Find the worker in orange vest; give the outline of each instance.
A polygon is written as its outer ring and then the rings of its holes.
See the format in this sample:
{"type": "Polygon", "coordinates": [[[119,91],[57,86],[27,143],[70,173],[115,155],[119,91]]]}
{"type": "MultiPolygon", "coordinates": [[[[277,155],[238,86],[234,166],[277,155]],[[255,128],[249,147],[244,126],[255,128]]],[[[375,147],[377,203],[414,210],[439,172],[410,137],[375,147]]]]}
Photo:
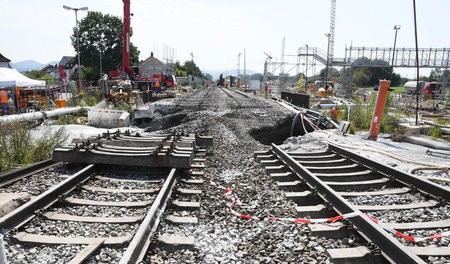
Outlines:
{"type": "Polygon", "coordinates": [[[156,81],[155,86],[155,90],[157,94],[160,93],[161,93],[161,89],[159,81],[156,81]]]}
{"type": "Polygon", "coordinates": [[[6,115],[11,113],[9,108],[8,95],[7,93],[3,88],[0,92],[0,102],[3,115],[6,115]]]}

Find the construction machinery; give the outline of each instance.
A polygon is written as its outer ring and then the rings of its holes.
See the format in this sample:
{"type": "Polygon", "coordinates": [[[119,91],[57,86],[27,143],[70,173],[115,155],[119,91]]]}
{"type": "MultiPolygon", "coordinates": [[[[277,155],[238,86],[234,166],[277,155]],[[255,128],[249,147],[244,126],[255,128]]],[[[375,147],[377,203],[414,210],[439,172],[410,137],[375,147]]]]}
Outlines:
{"type": "Polygon", "coordinates": [[[130,67],[130,46],[131,16],[133,15],[130,11],[130,0],[122,0],[124,5],[123,31],[118,35],[123,38],[123,65],[119,67],[118,71],[109,71],[109,77],[113,80],[131,80],[131,88],[136,90],[145,91],[152,90],[150,91],[160,92],[158,88],[162,90],[169,88],[176,88],[176,84],[177,85],[175,76],[173,75],[158,74],[151,77],[143,77],[140,71],[138,66],[130,67]]]}

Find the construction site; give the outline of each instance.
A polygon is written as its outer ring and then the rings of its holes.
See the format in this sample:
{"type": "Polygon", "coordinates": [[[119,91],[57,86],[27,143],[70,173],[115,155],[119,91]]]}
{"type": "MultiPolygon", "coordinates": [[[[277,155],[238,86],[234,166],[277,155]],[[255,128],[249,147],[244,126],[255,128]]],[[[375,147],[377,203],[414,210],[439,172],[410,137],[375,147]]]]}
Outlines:
{"type": "MultiPolygon", "coordinates": [[[[37,70],[19,71],[7,56],[8,50],[0,50],[0,263],[324,263],[450,263],[450,48],[419,48],[417,40],[416,1],[409,1],[415,28],[411,29],[415,47],[397,47],[398,31],[405,26],[394,25],[393,47],[346,46],[343,52],[336,49],[339,1],[327,0],[320,11],[327,10],[325,51],[310,37],[296,48],[285,41],[291,36],[281,30],[281,56],[271,51],[279,40],[262,44],[259,57],[254,59],[248,42],[234,57],[224,51],[224,65],[234,65],[216,75],[201,68],[202,51],[175,50],[165,42],[161,53],[155,43],[143,59],[133,41],[142,39],[140,28],[147,6],[137,1],[121,0],[120,16],[105,14],[93,8],[63,6],[58,12],[75,11],[75,26],[69,39],[76,56],[63,56],[59,62],[37,70]],[[188,59],[181,64],[176,54],[184,52],[188,59]],[[253,63],[259,66],[258,73],[246,68],[253,63]],[[403,71],[415,73],[413,78],[404,77],[403,71]]],[[[242,17],[239,10],[196,2],[178,4],[191,6],[193,20],[197,8],[220,21],[218,14],[232,10],[242,17]]],[[[170,16],[163,22],[156,13],[153,22],[166,25],[169,33],[170,16]]],[[[276,11],[277,7],[262,1],[260,8],[276,11]]],[[[246,18],[257,20],[253,12],[245,12],[246,18]]],[[[176,32],[188,41],[187,34],[193,32],[176,32]]],[[[196,35],[194,43],[200,47],[198,40],[207,41],[196,35]]]]}

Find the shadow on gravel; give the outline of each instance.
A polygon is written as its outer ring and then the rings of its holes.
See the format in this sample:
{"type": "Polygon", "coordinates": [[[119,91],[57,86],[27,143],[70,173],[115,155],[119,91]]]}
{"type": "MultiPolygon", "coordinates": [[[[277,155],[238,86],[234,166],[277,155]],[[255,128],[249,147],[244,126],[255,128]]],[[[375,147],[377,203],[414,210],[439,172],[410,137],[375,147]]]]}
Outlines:
{"type": "MultiPolygon", "coordinates": [[[[292,118],[286,118],[278,124],[274,126],[269,126],[263,127],[259,129],[253,129],[249,132],[252,137],[259,142],[265,145],[269,145],[272,143],[279,145],[283,143],[290,135],[291,128],[292,124],[292,118]]],[[[304,135],[305,133],[302,127],[297,123],[294,129],[294,136],[304,135]]]]}
{"type": "Polygon", "coordinates": [[[171,114],[173,115],[168,115],[163,117],[159,119],[153,120],[152,121],[141,124],[140,127],[146,127],[145,132],[153,132],[159,130],[163,130],[171,128],[179,125],[186,122],[187,120],[186,121],[187,114],[171,114]]]}

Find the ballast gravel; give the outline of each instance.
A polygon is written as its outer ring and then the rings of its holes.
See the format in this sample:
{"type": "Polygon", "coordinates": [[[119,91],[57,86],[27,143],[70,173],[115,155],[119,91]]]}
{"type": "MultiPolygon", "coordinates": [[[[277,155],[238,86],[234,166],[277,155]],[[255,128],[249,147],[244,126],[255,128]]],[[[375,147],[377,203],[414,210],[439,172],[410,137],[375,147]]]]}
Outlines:
{"type": "Polygon", "coordinates": [[[357,236],[346,237],[341,240],[329,239],[312,235],[308,225],[279,222],[266,219],[270,216],[279,217],[298,217],[294,202],[285,199],[283,193],[260,165],[253,158],[253,152],[270,148],[256,140],[252,135],[270,138],[274,129],[293,119],[293,114],[272,101],[252,96],[248,97],[227,89],[227,93],[217,88],[201,89],[176,100],[175,106],[167,111],[162,119],[173,126],[169,129],[213,135],[214,145],[207,149],[205,174],[203,178],[201,201],[201,207],[198,214],[199,224],[175,226],[163,220],[157,232],[161,235],[195,236],[195,250],[180,249],[172,250],[156,247],[150,251],[147,257],[147,263],[320,263],[332,263],[325,250],[331,248],[363,246],[364,242],[357,236]],[[221,186],[230,188],[239,202],[232,208],[242,214],[258,217],[260,220],[248,220],[230,214],[227,203],[231,202],[222,196],[226,191],[216,188],[208,183],[212,179],[221,186]],[[170,115],[180,119],[170,121],[170,115]]]}

